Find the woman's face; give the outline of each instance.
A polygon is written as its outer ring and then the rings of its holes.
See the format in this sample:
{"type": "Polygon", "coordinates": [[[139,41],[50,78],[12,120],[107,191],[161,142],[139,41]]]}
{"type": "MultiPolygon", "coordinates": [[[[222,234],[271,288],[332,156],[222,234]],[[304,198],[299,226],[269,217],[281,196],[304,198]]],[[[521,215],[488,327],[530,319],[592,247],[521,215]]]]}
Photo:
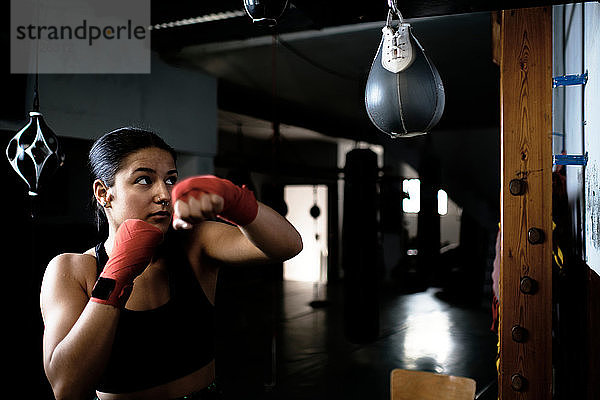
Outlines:
{"type": "Polygon", "coordinates": [[[173,205],[171,201],[171,191],[178,178],[177,172],[173,158],[169,152],[158,148],[153,147],[140,150],[127,156],[115,176],[115,184],[106,191],[111,206],[106,210],[109,222],[112,228],[116,230],[126,219],[140,219],[156,226],[164,232],[167,231],[172,220],[173,210],[173,205]]]}

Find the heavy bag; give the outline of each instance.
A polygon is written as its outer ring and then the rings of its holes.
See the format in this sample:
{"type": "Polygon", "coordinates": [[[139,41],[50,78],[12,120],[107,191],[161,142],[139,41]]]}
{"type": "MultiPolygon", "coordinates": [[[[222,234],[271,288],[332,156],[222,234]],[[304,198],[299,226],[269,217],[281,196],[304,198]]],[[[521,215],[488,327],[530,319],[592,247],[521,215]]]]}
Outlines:
{"type": "Polygon", "coordinates": [[[438,123],[442,115],[445,102],[444,88],[440,75],[413,34],[410,24],[401,22],[395,29],[392,25],[390,14],[387,23],[383,30],[383,36],[368,76],[365,93],[365,104],[369,118],[376,127],[393,138],[414,136],[426,133],[438,123]]]}
{"type": "Polygon", "coordinates": [[[378,203],[377,184],[378,174],[377,157],[374,152],[368,149],[354,149],[346,154],[346,162],[344,170],[344,204],[342,234],[342,261],[344,273],[343,282],[343,314],[345,337],[352,343],[367,343],[376,340],[379,334],[379,308],[378,285],[380,279],[378,239],[378,203]]]}

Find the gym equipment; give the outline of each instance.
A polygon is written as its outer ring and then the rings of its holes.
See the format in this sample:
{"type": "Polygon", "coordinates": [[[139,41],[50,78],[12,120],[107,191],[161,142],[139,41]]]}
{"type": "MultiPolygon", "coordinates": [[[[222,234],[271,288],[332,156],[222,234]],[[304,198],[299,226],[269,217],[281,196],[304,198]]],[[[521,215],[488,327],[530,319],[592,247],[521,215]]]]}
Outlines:
{"type": "Polygon", "coordinates": [[[389,7],[386,25],[382,28],[383,36],[368,76],[365,92],[365,104],[368,115],[373,124],[380,130],[393,138],[414,136],[428,133],[439,121],[444,111],[445,95],[442,80],[437,70],[414,35],[410,23],[405,23],[394,1],[388,0],[389,7]],[[400,19],[397,24],[392,23],[394,14],[400,19]]]}
{"type": "Polygon", "coordinates": [[[379,169],[377,163],[377,155],[371,150],[357,148],[347,153],[344,171],[345,180],[344,193],[344,213],[342,232],[342,261],[344,273],[343,285],[344,301],[344,329],[346,338],[351,342],[360,344],[375,341],[379,334],[379,304],[378,287],[381,276],[377,210],[378,206],[377,184],[379,169]]]}
{"type": "Polygon", "coordinates": [[[244,186],[240,187],[227,180],[210,175],[204,175],[189,178],[177,183],[173,189],[172,194],[173,202],[180,200],[187,201],[190,196],[197,197],[204,193],[213,193],[221,196],[224,200],[224,204],[223,209],[219,215],[222,218],[232,223],[240,226],[244,226],[250,223],[256,218],[258,211],[258,204],[252,191],[251,191],[244,186]]]}
{"type": "Polygon", "coordinates": [[[270,26],[276,25],[278,20],[283,14],[287,6],[288,0],[244,0],[244,7],[247,13],[252,19],[253,23],[255,23],[270,26]]]}
{"type": "Polygon", "coordinates": [[[57,136],[46,123],[42,114],[39,110],[38,79],[36,74],[33,109],[29,114],[31,120],[10,140],[6,149],[6,156],[13,169],[28,184],[30,196],[37,196],[40,188],[63,163],[65,157],[60,148],[57,136]]]}
{"type": "Polygon", "coordinates": [[[98,303],[109,305],[119,308],[124,307],[133,287],[133,280],[144,271],[151,261],[155,248],[163,239],[163,232],[153,225],[137,219],[127,219],[118,228],[112,253],[93,289],[91,300],[98,303]]]}

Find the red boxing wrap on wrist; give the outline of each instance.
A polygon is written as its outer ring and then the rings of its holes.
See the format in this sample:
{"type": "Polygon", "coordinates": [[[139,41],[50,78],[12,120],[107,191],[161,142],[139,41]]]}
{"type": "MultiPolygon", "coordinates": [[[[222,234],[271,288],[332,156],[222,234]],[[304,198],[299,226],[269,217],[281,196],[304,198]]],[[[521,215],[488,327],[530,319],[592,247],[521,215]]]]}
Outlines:
{"type": "Polygon", "coordinates": [[[224,200],[224,205],[223,209],[219,214],[220,217],[230,222],[240,226],[244,226],[250,224],[256,217],[258,213],[258,204],[252,191],[245,186],[240,187],[227,180],[210,175],[204,175],[188,178],[176,184],[172,191],[172,198],[174,203],[178,200],[187,201],[190,196],[197,198],[204,193],[212,193],[221,196],[224,200]]]}
{"type": "Polygon", "coordinates": [[[114,281],[114,286],[106,298],[95,298],[93,290],[91,300],[98,303],[111,305],[118,308],[124,307],[133,287],[133,280],[146,269],[152,258],[155,248],[163,239],[162,231],[149,223],[136,219],[128,219],[121,224],[117,231],[111,255],[96,284],[94,290],[98,287],[101,280],[108,281],[114,281]]]}

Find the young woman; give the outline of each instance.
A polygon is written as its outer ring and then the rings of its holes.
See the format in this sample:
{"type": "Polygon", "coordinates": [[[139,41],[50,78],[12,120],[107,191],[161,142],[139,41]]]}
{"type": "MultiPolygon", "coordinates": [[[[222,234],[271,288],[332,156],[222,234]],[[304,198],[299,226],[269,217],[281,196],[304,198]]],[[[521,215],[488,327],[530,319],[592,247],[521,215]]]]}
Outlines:
{"type": "Polygon", "coordinates": [[[223,179],[212,176],[191,177],[176,184],[178,177],[175,152],[155,134],[134,128],[123,128],[106,134],[94,143],[90,153],[90,166],[94,176],[93,193],[98,206],[97,216],[108,232],[106,240],[82,254],[62,254],[54,258],[47,267],[41,289],[41,310],[45,328],[43,346],[45,371],[57,399],[90,399],[95,395],[102,400],[131,399],[216,399],[213,389],[215,375],[213,335],[215,290],[219,267],[223,265],[285,260],[297,254],[302,248],[301,237],[289,222],[267,206],[256,201],[252,192],[223,179]]]}

